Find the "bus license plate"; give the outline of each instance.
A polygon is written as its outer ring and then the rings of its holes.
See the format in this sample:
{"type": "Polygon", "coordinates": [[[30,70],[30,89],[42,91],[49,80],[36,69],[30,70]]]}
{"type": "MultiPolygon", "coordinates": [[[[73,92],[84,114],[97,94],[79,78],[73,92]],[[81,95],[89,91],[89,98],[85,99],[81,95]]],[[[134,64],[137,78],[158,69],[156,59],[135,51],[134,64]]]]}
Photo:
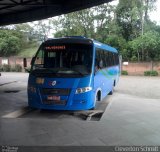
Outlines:
{"type": "Polygon", "coordinates": [[[50,100],[60,101],[60,96],[48,96],[47,99],[50,100]]]}

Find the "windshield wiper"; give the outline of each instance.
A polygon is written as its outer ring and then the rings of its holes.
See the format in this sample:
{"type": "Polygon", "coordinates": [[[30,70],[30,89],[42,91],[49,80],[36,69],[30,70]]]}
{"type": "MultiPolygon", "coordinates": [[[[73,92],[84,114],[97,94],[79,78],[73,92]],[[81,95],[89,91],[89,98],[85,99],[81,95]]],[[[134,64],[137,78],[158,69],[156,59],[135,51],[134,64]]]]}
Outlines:
{"type": "Polygon", "coordinates": [[[79,74],[81,74],[79,75],[84,76],[84,74],[77,70],[73,69],[65,68],[67,69],[61,69],[56,72],[59,74],[76,74],[74,73],[79,74]]]}
{"type": "Polygon", "coordinates": [[[35,69],[31,72],[38,73],[43,73],[41,74],[46,73],[56,73],[58,72],[54,70],[49,68],[38,68],[40,69],[35,69]]]}
{"type": "Polygon", "coordinates": [[[73,71],[74,71],[81,75],[82,76],[83,76],[85,75],[81,72],[77,70],[73,69],[73,71]]]}
{"type": "Polygon", "coordinates": [[[73,75],[74,74],[78,74],[82,76],[87,75],[75,69],[65,68],[58,68],[50,69],[52,68],[47,68],[41,67],[43,68],[40,68],[32,70],[33,73],[38,74],[57,74],[55,75],[64,74],[69,74],[73,75]]]}

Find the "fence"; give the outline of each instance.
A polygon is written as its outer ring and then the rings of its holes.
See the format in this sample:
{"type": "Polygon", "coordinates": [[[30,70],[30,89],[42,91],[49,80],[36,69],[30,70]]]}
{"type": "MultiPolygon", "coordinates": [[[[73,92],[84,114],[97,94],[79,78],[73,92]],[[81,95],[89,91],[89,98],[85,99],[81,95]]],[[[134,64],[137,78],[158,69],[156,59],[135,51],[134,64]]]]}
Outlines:
{"type": "Polygon", "coordinates": [[[122,67],[122,71],[123,70],[127,71],[129,75],[144,75],[144,71],[148,71],[153,70],[157,71],[159,74],[160,76],[160,62],[141,62],[135,63],[131,62],[127,62],[127,64],[123,63],[122,67]]]}

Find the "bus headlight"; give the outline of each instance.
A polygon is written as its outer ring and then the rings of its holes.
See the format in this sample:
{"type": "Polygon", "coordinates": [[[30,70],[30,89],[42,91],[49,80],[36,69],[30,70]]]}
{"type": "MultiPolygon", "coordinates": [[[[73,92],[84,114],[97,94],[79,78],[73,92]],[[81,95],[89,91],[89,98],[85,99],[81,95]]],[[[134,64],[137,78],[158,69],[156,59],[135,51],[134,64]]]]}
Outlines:
{"type": "Polygon", "coordinates": [[[76,90],[76,94],[84,93],[92,90],[92,87],[85,87],[83,88],[77,88],[76,90]]]}

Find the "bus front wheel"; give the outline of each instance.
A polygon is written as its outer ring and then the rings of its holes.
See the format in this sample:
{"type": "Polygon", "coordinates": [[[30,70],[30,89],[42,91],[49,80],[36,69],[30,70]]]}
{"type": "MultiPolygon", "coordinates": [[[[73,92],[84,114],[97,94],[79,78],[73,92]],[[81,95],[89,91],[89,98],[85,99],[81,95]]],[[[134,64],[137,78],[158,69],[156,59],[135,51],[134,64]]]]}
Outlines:
{"type": "Polygon", "coordinates": [[[97,107],[99,101],[101,101],[101,91],[98,91],[95,97],[95,106],[89,110],[95,110],[97,107]]]}

